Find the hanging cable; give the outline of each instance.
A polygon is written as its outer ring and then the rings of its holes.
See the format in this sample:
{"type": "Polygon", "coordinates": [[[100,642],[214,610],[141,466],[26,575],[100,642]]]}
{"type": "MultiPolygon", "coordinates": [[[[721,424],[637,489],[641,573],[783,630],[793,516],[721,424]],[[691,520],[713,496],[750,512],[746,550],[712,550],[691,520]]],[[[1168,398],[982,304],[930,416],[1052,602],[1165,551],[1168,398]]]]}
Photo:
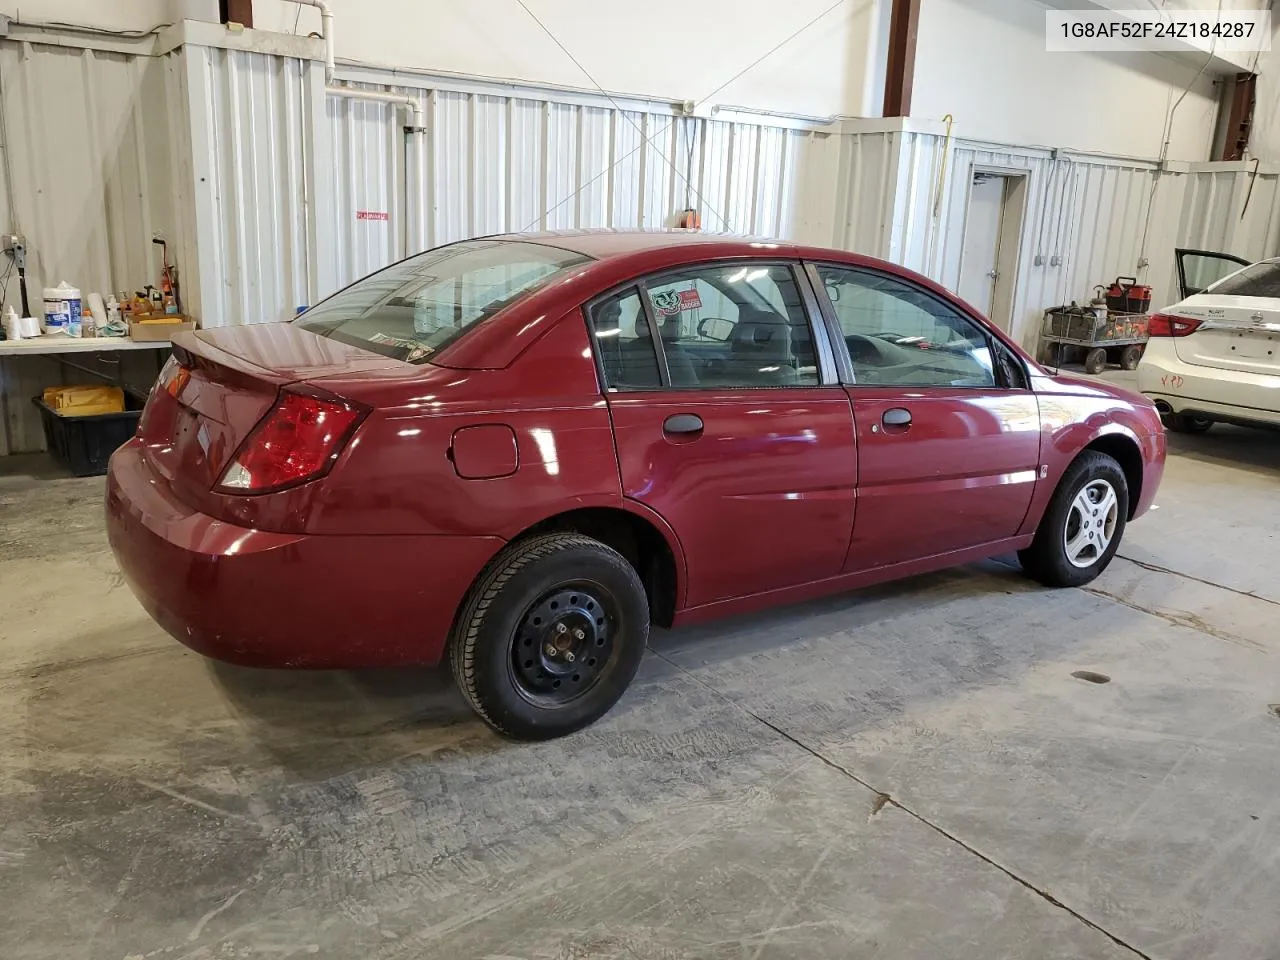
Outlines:
{"type": "Polygon", "coordinates": [[[727,228],[729,224],[702,195],[694,184],[684,177],[678,168],[644,132],[642,128],[602,86],[596,81],[594,77],[534,13],[523,0],[515,0],[534,21],[539,27],[573,63],[590,82],[636,130],[647,144],[653,147],[657,154],[676,176],[684,180],[689,191],[727,228]]]}

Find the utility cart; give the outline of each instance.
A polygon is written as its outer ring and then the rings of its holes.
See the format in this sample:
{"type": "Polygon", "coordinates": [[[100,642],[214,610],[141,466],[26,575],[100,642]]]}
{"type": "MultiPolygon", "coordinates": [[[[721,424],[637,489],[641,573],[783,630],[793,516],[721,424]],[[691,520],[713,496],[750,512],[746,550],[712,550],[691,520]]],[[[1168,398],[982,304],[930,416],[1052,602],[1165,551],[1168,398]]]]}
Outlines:
{"type": "Polygon", "coordinates": [[[1144,313],[1120,313],[1073,305],[1066,307],[1057,307],[1046,311],[1040,336],[1039,359],[1045,365],[1059,367],[1064,363],[1082,362],[1088,374],[1099,374],[1108,364],[1115,364],[1126,370],[1136,370],[1147,340],[1148,316],[1144,313]]]}

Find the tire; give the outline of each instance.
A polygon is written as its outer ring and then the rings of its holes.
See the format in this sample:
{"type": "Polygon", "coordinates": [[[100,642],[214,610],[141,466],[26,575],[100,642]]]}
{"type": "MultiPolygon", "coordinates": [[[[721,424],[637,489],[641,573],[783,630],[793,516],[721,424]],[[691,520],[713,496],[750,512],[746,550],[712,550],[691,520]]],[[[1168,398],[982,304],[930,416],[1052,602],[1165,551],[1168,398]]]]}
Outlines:
{"type": "Polygon", "coordinates": [[[1023,569],[1031,577],[1049,587],[1075,587],[1090,583],[1109,565],[1122,539],[1128,517],[1129,495],[1124,472],[1114,459],[1100,452],[1086,450],[1066,470],[1042,518],[1032,545],[1018,554],[1023,569]],[[1081,524],[1085,520],[1100,525],[1091,528],[1081,524]],[[1105,493],[1108,488],[1115,499],[1108,502],[1105,493]],[[1095,503],[1094,494],[1101,495],[1095,503]]]}
{"type": "Polygon", "coordinates": [[[1107,365],[1107,355],[1105,349],[1101,348],[1092,348],[1086,355],[1084,366],[1085,372],[1092,375],[1095,375],[1103,371],[1107,365]]]}
{"type": "Polygon", "coordinates": [[[1137,369],[1142,356],[1143,351],[1141,346],[1134,344],[1125,347],[1121,353],[1120,364],[1121,368],[1127,371],[1132,371],[1137,369]]]}
{"type": "Polygon", "coordinates": [[[472,586],[450,637],[449,655],[457,685],[474,711],[498,733],[521,740],[544,740],[566,735],[589,725],[611,709],[633,679],[643,657],[649,630],[649,609],[645,590],[634,568],[621,554],[599,541],[575,533],[553,533],[513,543],[500,553],[472,586]]]}
{"type": "Polygon", "coordinates": [[[1189,414],[1167,414],[1161,417],[1167,429],[1173,432],[1189,434],[1201,434],[1207,432],[1213,425],[1213,421],[1203,417],[1199,417],[1189,414]]]}
{"type": "Polygon", "coordinates": [[[1058,344],[1053,342],[1044,342],[1039,349],[1039,362],[1044,366],[1049,367],[1058,365],[1060,349],[1058,344]]]}

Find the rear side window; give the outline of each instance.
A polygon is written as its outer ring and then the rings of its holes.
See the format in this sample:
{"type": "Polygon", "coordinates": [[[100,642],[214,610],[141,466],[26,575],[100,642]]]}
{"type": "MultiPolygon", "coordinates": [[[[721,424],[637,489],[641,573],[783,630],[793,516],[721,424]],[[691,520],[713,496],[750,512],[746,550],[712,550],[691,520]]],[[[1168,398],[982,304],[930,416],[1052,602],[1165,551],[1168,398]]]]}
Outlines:
{"type": "Polygon", "coordinates": [[[654,389],[660,386],[660,375],[656,352],[637,288],[631,288],[594,305],[589,312],[589,322],[597,353],[602,365],[607,388],[621,390],[654,389]]]}
{"type": "Polygon", "coordinates": [[[1257,297],[1280,297],[1280,262],[1260,262],[1247,267],[1209,286],[1205,292],[1227,295],[1257,297]]]}
{"type": "Polygon", "coordinates": [[[409,362],[424,362],[472,327],[551,281],[555,276],[590,259],[583,255],[535,243],[488,240],[473,240],[430,250],[393,265],[358,282],[329,297],[293,322],[304,330],[409,362]]]}

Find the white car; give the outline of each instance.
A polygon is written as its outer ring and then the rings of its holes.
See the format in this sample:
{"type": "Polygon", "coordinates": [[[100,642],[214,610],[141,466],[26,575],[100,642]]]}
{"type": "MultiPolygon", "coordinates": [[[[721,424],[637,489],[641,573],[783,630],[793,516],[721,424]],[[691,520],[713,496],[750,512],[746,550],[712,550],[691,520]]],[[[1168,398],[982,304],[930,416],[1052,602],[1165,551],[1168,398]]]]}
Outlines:
{"type": "Polygon", "coordinates": [[[1176,251],[1179,283],[1183,299],[1149,318],[1149,340],[1137,369],[1139,391],[1154,401],[1169,430],[1198,434],[1218,422],[1280,425],[1280,257],[1252,263],[1226,254],[1180,249],[1176,251]]]}

